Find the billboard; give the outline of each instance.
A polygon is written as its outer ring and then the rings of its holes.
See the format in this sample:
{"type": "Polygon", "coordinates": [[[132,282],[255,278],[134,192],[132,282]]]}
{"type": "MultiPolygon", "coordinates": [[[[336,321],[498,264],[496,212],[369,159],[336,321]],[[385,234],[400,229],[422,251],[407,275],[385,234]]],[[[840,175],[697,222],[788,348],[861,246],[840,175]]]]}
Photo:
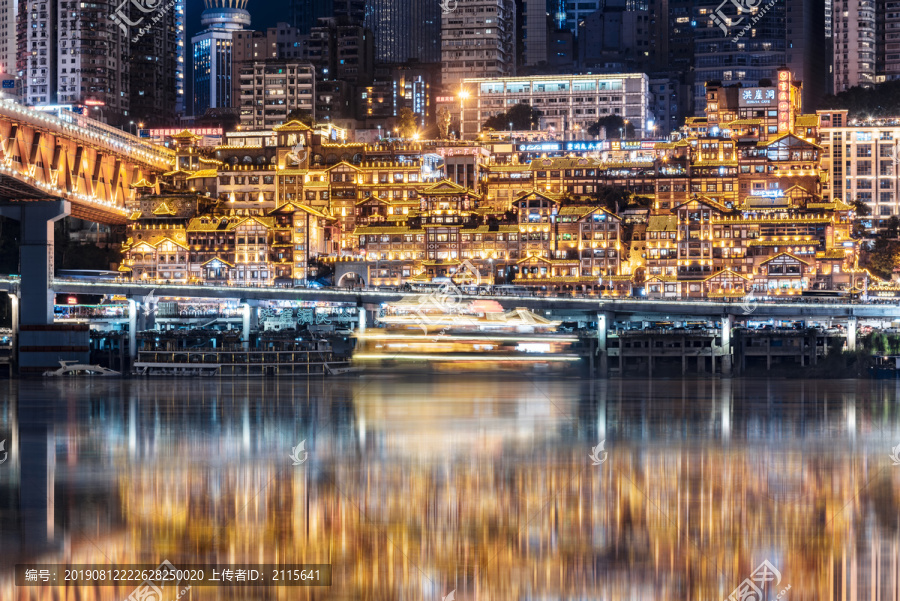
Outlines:
{"type": "Polygon", "coordinates": [[[743,107],[758,106],[768,107],[769,106],[773,107],[777,105],[776,94],[776,88],[767,87],[763,88],[755,87],[757,88],[745,88],[740,91],[739,102],[739,106],[743,107]]]}

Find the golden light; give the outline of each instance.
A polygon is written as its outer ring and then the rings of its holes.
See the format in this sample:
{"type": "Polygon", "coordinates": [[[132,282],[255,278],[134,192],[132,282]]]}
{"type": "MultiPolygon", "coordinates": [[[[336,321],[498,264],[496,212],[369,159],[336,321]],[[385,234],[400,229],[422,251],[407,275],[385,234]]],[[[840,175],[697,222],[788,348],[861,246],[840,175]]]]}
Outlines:
{"type": "Polygon", "coordinates": [[[459,98],[464,100],[469,98],[470,97],[470,93],[466,90],[462,89],[459,93],[459,98]]]}

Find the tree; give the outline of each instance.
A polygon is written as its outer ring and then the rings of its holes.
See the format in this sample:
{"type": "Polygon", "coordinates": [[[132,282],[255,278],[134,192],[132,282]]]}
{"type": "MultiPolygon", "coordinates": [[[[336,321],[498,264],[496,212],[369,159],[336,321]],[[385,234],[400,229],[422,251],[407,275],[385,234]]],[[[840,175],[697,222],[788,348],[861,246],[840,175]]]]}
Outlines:
{"type": "Polygon", "coordinates": [[[418,130],[418,120],[416,115],[409,107],[403,107],[400,111],[395,125],[399,132],[400,138],[412,138],[418,130]]]}
{"type": "Polygon", "coordinates": [[[621,186],[604,185],[598,185],[595,194],[595,201],[609,211],[616,214],[623,208],[628,205],[632,198],[633,194],[629,191],[621,186]]]}
{"type": "Polygon", "coordinates": [[[825,97],[822,102],[822,109],[845,109],[849,111],[849,117],[859,119],[893,117],[900,111],[900,81],[895,80],[882,83],[871,88],[853,87],[836,95],[830,95],[825,97]]]}
{"type": "Polygon", "coordinates": [[[891,279],[894,268],[900,265],[900,242],[895,241],[880,237],[875,242],[872,249],[868,254],[867,266],[872,273],[884,279],[891,279]]]}
{"type": "Polygon", "coordinates": [[[635,132],[634,127],[630,122],[626,125],[624,119],[617,115],[608,115],[599,119],[588,127],[587,131],[589,135],[596,137],[601,134],[602,128],[606,128],[606,136],[610,139],[614,138],[617,139],[621,138],[621,132],[624,127],[626,133],[626,137],[634,137],[635,132]]]}
{"type": "Polygon", "coordinates": [[[485,121],[482,128],[498,131],[508,130],[512,123],[512,129],[518,131],[524,131],[533,129],[539,126],[539,120],[543,113],[527,104],[521,103],[514,106],[506,112],[491,117],[485,121]]]}
{"type": "Polygon", "coordinates": [[[310,112],[304,109],[298,108],[293,108],[287,115],[284,122],[287,123],[295,120],[309,127],[313,127],[315,125],[315,121],[310,112]]]}
{"type": "Polygon", "coordinates": [[[895,215],[889,218],[885,223],[882,236],[888,239],[897,239],[900,235],[900,219],[895,215]]]}
{"type": "Polygon", "coordinates": [[[857,199],[850,202],[850,204],[853,208],[855,212],[857,217],[865,217],[871,215],[871,209],[866,203],[859,199],[857,199]]]}

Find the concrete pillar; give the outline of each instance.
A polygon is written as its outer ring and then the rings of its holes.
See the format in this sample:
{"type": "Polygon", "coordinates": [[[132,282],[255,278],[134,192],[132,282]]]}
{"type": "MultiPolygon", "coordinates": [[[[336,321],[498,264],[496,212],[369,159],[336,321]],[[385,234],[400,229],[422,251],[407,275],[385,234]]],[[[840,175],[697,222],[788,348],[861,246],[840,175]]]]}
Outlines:
{"type": "Polygon", "coordinates": [[[258,330],[259,312],[258,301],[252,300],[245,300],[241,302],[243,306],[242,319],[242,345],[244,349],[250,349],[250,339],[252,331],[258,330]]]}
{"type": "Polygon", "coordinates": [[[9,206],[0,207],[0,215],[19,220],[21,224],[20,271],[23,276],[21,282],[21,305],[20,324],[25,325],[53,325],[54,293],[51,280],[54,276],[54,223],[71,213],[70,202],[62,200],[19,203],[9,206]]]}
{"type": "Polygon", "coordinates": [[[129,332],[129,360],[133,363],[136,358],[137,352],[137,340],[136,336],[138,324],[138,303],[132,299],[128,299],[128,306],[129,332]]]}
{"type": "Polygon", "coordinates": [[[732,355],[731,334],[735,316],[729,315],[722,318],[721,323],[721,346],[723,350],[722,363],[722,375],[728,376],[732,375],[732,355]]]}
{"type": "Polygon", "coordinates": [[[599,377],[607,377],[609,372],[608,351],[608,331],[614,322],[614,314],[607,312],[597,313],[597,336],[598,346],[597,348],[599,377]]]}
{"type": "Polygon", "coordinates": [[[11,312],[11,323],[12,337],[11,341],[12,355],[14,359],[17,357],[17,343],[19,331],[19,299],[17,295],[12,293],[8,294],[10,300],[11,312]]]}
{"type": "Polygon", "coordinates": [[[848,351],[852,352],[857,349],[857,335],[858,319],[855,317],[849,317],[847,324],[847,343],[848,351]]]}

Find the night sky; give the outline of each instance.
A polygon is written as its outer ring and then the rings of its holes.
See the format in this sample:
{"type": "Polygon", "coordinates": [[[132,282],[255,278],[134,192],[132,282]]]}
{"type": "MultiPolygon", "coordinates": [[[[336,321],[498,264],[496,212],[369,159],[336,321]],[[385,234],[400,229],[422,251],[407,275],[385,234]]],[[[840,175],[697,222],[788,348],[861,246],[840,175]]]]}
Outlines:
{"type": "MultiPolygon", "coordinates": [[[[276,25],[279,19],[287,20],[289,4],[286,0],[250,0],[248,9],[252,17],[252,28],[258,30],[264,29],[276,25]]],[[[187,41],[190,45],[190,38],[200,30],[200,15],[203,9],[203,0],[187,0],[187,41]]]]}

